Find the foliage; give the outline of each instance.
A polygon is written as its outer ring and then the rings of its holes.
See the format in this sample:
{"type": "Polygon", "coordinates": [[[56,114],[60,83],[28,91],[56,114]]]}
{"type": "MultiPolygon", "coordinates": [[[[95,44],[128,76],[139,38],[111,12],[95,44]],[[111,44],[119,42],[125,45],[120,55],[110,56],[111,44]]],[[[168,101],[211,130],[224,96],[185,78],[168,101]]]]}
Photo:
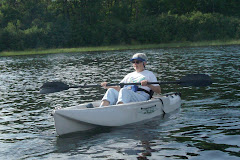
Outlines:
{"type": "Polygon", "coordinates": [[[64,48],[69,47],[94,46],[124,44],[137,44],[160,43],[183,41],[223,40],[226,39],[236,39],[240,38],[240,1],[236,0],[200,0],[196,1],[188,0],[98,0],[31,0],[27,1],[21,0],[2,0],[0,3],[0,51],[9,50],[22,50],[36,48],[64,48]]]}

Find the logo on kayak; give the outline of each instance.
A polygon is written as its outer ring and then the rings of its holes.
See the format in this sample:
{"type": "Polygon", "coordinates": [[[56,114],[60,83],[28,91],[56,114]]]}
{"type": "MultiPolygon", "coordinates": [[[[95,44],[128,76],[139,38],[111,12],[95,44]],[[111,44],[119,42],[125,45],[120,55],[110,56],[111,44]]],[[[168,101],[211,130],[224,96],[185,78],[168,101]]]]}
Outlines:
{"type": "Polygon", "coordinates": [[[141,108],[141,113],[146,114],[150,114],[156,111],[157,110],[157,106],[155,105],[145,108],[141,108]]]}

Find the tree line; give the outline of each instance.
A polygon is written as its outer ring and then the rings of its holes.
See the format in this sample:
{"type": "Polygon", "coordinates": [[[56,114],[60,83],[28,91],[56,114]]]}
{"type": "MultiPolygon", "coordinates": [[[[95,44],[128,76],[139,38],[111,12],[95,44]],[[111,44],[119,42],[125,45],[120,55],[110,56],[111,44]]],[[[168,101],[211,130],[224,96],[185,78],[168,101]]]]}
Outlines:
{"type": "Polygon", "coordinates": [[[141,0],[27,0],[1,0],[0,5],[0,51],[11,50],[21,50],[37,48],[62,48],[88,46],[115,45],[118,44],[133,44],[164,43],[182,41],[224,40],[240,38],[240,0],[141,0]]]}

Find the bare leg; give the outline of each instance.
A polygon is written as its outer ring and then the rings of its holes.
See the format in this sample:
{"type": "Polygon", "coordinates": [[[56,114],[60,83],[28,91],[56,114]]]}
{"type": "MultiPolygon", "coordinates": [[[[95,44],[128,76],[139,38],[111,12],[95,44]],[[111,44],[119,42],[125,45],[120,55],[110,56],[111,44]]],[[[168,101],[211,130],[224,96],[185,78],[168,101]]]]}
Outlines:
{"type": "Polygon", "coordinates": [[[105,100],[103,100],[100,105],[101,106],[109,106],[110,102],[109,104],[109,101],[105,100]]]}

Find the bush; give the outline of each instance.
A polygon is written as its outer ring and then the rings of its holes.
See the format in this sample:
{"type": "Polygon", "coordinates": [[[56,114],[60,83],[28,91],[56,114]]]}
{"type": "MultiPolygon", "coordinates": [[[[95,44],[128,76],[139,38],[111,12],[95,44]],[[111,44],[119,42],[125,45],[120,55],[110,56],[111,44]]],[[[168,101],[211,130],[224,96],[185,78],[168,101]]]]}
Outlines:
{"type": "Polygon", "coordinates": [[[14,23],[9,22],[6,28],[3,29],[1,33],[1,41],[0,39],[1,43],[2,47],[1,46],[2,50],[12,50],[12,49],[16,50],[20,50],[24,49],[24,47],[22,37],[22,33],[18,28],[18,24],[16,25],[12,24],[14,23]]]}
{"type": "Polygon", "coordinates": [[[195,12],[188,15],[189,23],[191,25],[191,29],[189,30],[192,34],[193,35],[191,39],[190,38],[191,41],[208,40],[217,40],[232,39],[237,38],[236,36],[237,28],[240,24],[239,19],[231,17],[227,17],[220,14],[213,14],[207,13],[209,14],[203,14],[200,12],[195,12]]]}
{"type": "Polygon", "coordinates": [[[44,46],[44,43],[43,43],[45,36],[44,38],[44,34],[43,29],[40,29],[36,26],[34,26],[30,28],[23,31],[21,32],[23,33],[24,45],[25,48],[39,48],[44,46]]]}
{"type": "Polygon", "coordinates": [[[133,41],[141,43],[163,43],[175,41],[194,41],[213,40],[217,40],[234,39],[239,38],[240,22],[239,18],[230,17],[226,17],[220,14],[209,14],[211,13],[204,14],[200,12],[194,12],[189,14],[180,16],[176,15],[168,14],[164,14],[157,17],[146,17],[136,22],[131,24],[131,29],[129,32],[133,41]]]}
{"type": "Polygon", "coordinates": [[[61,16],[57,16],[55,21],[49,22],[42,22],[38,18],[26,29],[21,28],[22,24],[18,20],[7,24],[5,28],[0,29],[0,51],[7,50],[20,50],[34,48],[47,48],[68,47],[93,46],[123,44],[133,44],[156,43],[164,43],[180,41],[193,41],[216,40],[236,39],[240,37],[240,18],[228,17],[218,14],[196,12],[192,12],[184,15],[180,15],[167,13],[156,16],[146,16],[130,22],[125,22],[113,16],[112,19],[106,19],[103,21],[98,21],[93,25],[85,23],[79,19],[71,19],[61,16]]]}
{"type": "Polygon", "coordinates": [[[104,45],[108,45],[121,44],[128,43],[129,39],[129,37],[127,31],[127,24],[125,24],[121,21],[117,19],[112,19],[104,22],[103,26],[103,30],[102,31],[104,34],[104,39],[102,44],[104,45]]]}

